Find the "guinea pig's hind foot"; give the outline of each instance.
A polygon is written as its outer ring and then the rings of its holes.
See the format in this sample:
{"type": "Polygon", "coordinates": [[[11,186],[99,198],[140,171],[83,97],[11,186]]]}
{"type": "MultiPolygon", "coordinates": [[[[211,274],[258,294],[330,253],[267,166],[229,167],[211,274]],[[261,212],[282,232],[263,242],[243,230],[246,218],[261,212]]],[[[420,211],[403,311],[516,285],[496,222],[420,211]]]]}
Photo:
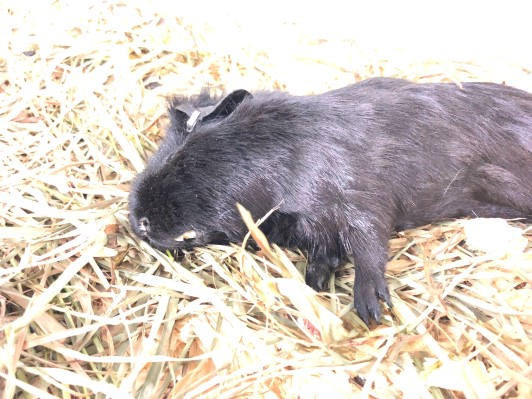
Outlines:
{"type": "MultiPolygon", "coordinates": [[[[532,178],[530,172],[530,168],[516,168],[511,171],[496,165],[486,163],[478,166],[466,176],[469,185],[475,189],[475,193],[476,199],[483,202],[501,205],[521,211],[521,216],[525,217],[532,212],[532,178]]],[[[528,165],[527,160],[520,162],[524,165],[528,165]]],[[[496,213],[492,216],[499,216],[496,213]]]]}

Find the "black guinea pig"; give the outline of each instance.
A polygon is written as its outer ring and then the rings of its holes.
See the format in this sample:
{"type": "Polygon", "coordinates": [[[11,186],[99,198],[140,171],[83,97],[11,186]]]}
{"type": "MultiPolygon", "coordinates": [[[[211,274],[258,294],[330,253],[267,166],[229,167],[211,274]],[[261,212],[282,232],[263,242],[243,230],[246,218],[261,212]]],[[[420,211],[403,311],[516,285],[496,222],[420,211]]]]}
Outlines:
{"type": "Polygon", "coordinates": [[[331,272],[352,255],[355,267],[354,302],[358,314],[366,323],[371,319],[379,321],[381,314],[379,298],[392,306],[384,273],[388,258],[387,245],[392,231],[422,225],[442,219],[468,216],[479,217],[528,218],[532,213],[532,95],[517,89],[494,83],[451,83],[418,84],[399,79],[375,78],[318,95],[295,96],[282,92],[259,92],[252,94],[242,89],[218,99],[203,93],[192,98],[174,97],[169,104],[170,126],[159,149],[133,183],[130,196],[130,223],[138,236],[160,249],[184,249],[214,243],[240,242],[247,231],[236,207],[239,202],[257,219],[279,206],[261,227],[272,243],[308,250],[307,284],[317,290],[323,289],[331,272]]]}

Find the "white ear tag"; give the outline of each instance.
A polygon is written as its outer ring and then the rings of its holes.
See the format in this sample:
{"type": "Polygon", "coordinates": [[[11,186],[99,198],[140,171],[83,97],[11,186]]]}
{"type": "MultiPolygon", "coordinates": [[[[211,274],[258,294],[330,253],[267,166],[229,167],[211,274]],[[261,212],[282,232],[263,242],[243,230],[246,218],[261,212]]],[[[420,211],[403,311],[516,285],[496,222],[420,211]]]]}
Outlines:
{"type": "Polygon", "coordinates": [[[201,112],[197,110],[195,110],[190,117],[187,122],[187,129],[186,127],[187,132],[191,132],[194,128],[198,121],[201,112]]]}

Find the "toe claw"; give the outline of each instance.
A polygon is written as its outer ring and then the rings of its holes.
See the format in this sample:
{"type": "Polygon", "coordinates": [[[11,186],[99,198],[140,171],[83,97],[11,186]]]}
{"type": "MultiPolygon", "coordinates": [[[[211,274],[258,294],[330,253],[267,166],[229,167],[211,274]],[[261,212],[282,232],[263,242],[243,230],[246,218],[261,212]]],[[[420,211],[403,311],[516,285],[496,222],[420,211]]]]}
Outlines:
{"type": "Polygon", "coordinates": [[[368,325],[370,320],[374,320],[377,324],[381,324],[381,319],[382,315],[381,308],[381,301],[384,301],[390,308],[393,306],[387,285],[385,281],[375,287],[375,286],[371,284],[361,282],[357,283],[355,279],[355,287],[354,298],[355,308],[360,318],[368,325]]]}

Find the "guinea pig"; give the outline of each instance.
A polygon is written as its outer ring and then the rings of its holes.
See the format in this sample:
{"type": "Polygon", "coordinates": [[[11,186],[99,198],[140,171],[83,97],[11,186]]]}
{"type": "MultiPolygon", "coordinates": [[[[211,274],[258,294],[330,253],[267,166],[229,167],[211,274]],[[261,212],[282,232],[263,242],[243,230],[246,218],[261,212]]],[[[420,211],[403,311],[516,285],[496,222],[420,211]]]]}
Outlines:
{"type": "Polygon", "coordinates": [[[247,231],[235,205],[240,202],[257,219],[277,208],[261,226],[271,242],[287,247],[298,247],[308,252],[306,283],[316,290],[323,290],[331,273],[350,257],[355,267],[354,304],[360,318],[367,323],[372,319],[379,322],[381,315],[380,299],[392,306],[384,273],[388,258],[387,244],[391,233],[447,218],[477,217],[528,218],[532,213],[532,95],[524,91],[494,83],[434,83],[420,84],[398,79],[375,78],[318,95],[294,96],[284,92],[248,92],[242,89],[216,99],[205,92],[195,97],[176,97],[169,101],[169,128],[159,149],[132,184],[130,196],[130,222],[137,235],[158,249],[187,249],[212,243],[240,242],[247,231]]]}

